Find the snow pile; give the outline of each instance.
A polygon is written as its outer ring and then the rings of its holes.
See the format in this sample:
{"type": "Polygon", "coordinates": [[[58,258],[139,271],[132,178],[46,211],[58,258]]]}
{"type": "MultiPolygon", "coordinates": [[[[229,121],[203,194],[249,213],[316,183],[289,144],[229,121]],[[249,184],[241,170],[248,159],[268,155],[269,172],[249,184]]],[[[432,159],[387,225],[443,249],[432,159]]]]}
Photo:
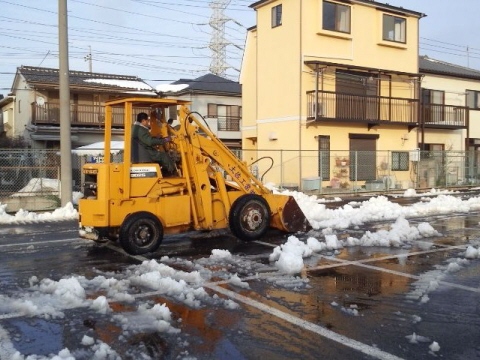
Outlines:
{"type": "Polygon", "coordinates": [[[89,79],[85,79],[82,81],[89,83],[95,83],[113,86],[118,86],[118,87],[134,89],[139,90],[153,90],[151,86],[141,81],[128,80],[110,79],[106,79],[93,78],[89,79]]]}
{"type": "Polygon", "coordinates": [[[415,240],[428,237],[441,235],[429,223],[421,223],[416,226],[411,226],[409,222],[404,217],[400,216],[391,226],[389,230],[382,229],[376,232],[367,231],[361,238],[349,237],[344,240],[340,240],[331,228],[324,229],[323,234],[324,238],[323,241],[311,236],[307,239],[306,244],[294,236],[290,236],[285,244],[275,247],[269,258],[270,262],[275,262],[275,266],[283,273],[292,275],[300,273],[304,267],[304,263],[303,259],[312,256],[312,254],[324,251],[338,250],[345,247],[360,246],[370,247],[374,246],[393,247],[400,247],[405,245],[409,245],[415,240]]]}
{"type": "Polygon", "coordinates": [[[470,246],[469,245],[466,251],[465,256],[467,259],[471,259],[480,258],[480,247],[477,249],[474,248],[476,247],[470,246]]]}
{"type": "Polygon", "coordinates": [[[276,267],[282,272],[288,274],[295,274],[300,273],[304,266],[303,259],[305,257],[311,256],[313,251],[308,245],[302,242],[294,236],[290,236],[285,244],[276,247],[273,252],[269,257],[270,262],[276,261],[275,262],[276,267]]]}
{"type": "Polygon", "coordinates": [[[21,209],[13,215],[8,214],[6,210],[7,204],[0,204],[0,224],[17,224],[36,223],[49,222],[78,219],[78,211],[74,208],[72,203],[69,203],[62,208],[55,209],[53,212],[38,213],[30,212],[21,209]]]}

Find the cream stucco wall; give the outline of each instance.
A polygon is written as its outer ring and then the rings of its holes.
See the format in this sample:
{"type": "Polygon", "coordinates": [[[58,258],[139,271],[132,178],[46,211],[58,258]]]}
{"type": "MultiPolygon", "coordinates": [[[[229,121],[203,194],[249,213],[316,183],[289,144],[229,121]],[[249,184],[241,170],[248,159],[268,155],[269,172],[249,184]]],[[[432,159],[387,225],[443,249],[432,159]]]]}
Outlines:
{"type": "Polygon", "coordinates": [[[305,60],[321,60],[366,67],[394,70],[395,71],[415,73],[418,71],[418,18],[414,16],[400,15],[377,8],[376,4],[356,3],[352,0],[351,7],[351,33],[347,34],[322,29],[322,23],[323,9],[321,0],[304,1],[303,18],[302,24],[304,25],[302,36],[303,38],[302,53],[305,60]],[[382,29],[383,17],[384,13],[406,18],[406,44],[382,40],[382,29]]]}
{"type": "Polygon", "coordinates": [[[31,105],[35,100],[35,95],[23,78],[23,76],[17,76],[16,79],[17,80],[13,87],[17,89],[15,93],[15,100],[13,108],[13,120],[12,137],[25,137],[25,139],[29,140],[29,134],[26,130],[26,126],[31,123],[31,105]]]}
{"type": "MultiPolygon", "coordinates": [[[[257,127],[256,120],[257,96],[256,87],[257,70],[256,63],[257,59],[256,48],[256,41],[257,33],[255,28],[247,33],[246,45],[242,63],[242,67],[240,77],[240,82],[242,85],[242,110],[243,114],[242,119],[242,126],[241,130],[242,134],[242,145],[243,149],[256,149],[257,127]]],[[[251,153],[251,161],[255,157],[252,150],[251,153]]]]}

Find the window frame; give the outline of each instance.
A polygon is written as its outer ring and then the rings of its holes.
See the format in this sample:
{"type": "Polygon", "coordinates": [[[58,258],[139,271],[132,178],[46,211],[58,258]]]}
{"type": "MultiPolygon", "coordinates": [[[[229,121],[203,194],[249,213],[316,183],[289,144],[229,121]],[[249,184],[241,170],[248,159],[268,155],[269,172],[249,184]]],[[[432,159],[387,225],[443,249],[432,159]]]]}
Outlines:
{"type": "Polygon", "coordinates": [[[391,154],[391,170],[394,171],[409,171],[410,154],[409,151],[392,151],[391,154]],[[402,161],[402,157],[407,157],[405,158],[407,159],[402,161]]]}
{"type": "Polygon", "coordinates": [[[207,103],[207,113],[206,118],[216,118],[217,122],[217,126],[219,131],[240,131],[240,124],[242,117],[242,106],[240,105],[219,104],[213,103],[207,103]]]}
{"type": "Polygon", "coordinates": [[[218,115],[217,104],[213,103],[208,103],[207,106],[207,118],[217,118],[218,115]]]}
{"type": "Polygon", "coordinates": [[[324,1],[322,7],[322,30],[333,31],[338,32],[346,34],[351,34],[351,6],[340,4],[330,1],[324,1]],[[325,16],[329,15],[326,10],[333,10],[333,19],[334,25],[327,27],[326,24],[328,18],[325,16]],[[342,25],[341,24],[342,20],[341,18],[342,14],[341,9],[348,10],[345,12],[348,16],[347,23],[348,24],[344,25],[346,29],[341,29],[342,25]],[[326,6],[332,6],[332,9],[326,9],[326,6]]]}
{"type": "Polygon", "coordinates": [[[322,181],[326,181],[330,180],[331,167],[330,163],[331,155],[331,144],[330,135],[317,135],[318,145],[318,175],[322,181]]]}
{"type": "Polygon", "coordinates": [[[466,98],[465,103],[467,107],[471,110],[480,110],[480,91],[478,90],[468,90],[467,88],[466,93],[466,98]],[[472,106],[469,105],[474,105],[472,106]]]}
{"type": "Polygon", "coordinates": [[[383,41],[395,42],[396,43],[406,44],[407,34],[407,19],[402,17],[384,13],[382,17],[382,37],[383,41]],[[401,20],[401,24],[400,35],[401,39],[397,41],[396,30],[396,20],[401,20]],[[387,23],[386,22],[386,18],[390,18],[393,19],[393,23],[388,25],[393,25],[391,29],[386,28],[387,23]],[[389,38],[388,33],[389,35],[390,31],[393,31],[393,38],[389,38]]]}
{"type": "Polygon", "coordinates": [[[278,4],[278,5],[272,7],[271,12],[271,27],[274,28],[282,25],[282,4],[278,4]]]}

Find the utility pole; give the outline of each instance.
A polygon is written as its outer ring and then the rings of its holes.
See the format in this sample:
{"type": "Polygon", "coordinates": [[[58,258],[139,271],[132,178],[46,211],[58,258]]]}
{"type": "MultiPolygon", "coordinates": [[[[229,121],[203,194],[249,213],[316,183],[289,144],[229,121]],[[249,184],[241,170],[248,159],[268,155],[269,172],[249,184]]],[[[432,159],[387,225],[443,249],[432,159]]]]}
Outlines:
{"type": "Polygon", "coordinates": [[[58,5],[59,27],[59,82],[60,92],[59,96],[60,100],[60,133],[61,177],[61,203],[62,207],[72,201],[72,167],[70,117],[70,99],[69,76],[68,49],[68,29],[67,0],[59,0],[58,5]]]}
{"type": "Polygon", "coordinates": [[[209,6],[213,9],[213,13],[210,19],[209,24],[213,30],[212,38],[209,47],[212,52],[212,59],[209,71],[214,74],[222,77],[226,77],[226,71],[228,67],[226,63],[226,47],[228,44],[225,37],[225,23],[230,19],[225,16],[224,11],[230,2],[230,0],[212,0],[209,6]]]}
{"type": "Polygon", "coordinates": [[[84,58],[85,61],[89,61],[89,72],[92,73],[93,71],[92,72],[93,67],[92,60],[93,62],[92,57],[91,46],[89,46],[89,54],[87,54],[84,58]]]}

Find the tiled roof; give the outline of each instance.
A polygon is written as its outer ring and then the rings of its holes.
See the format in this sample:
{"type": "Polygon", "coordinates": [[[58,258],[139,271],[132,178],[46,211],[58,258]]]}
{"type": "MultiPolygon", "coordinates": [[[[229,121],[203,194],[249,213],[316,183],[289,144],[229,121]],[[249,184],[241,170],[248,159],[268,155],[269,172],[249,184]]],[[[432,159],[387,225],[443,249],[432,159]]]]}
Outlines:
{"type": "Polygon", "coordinates": [[[210,73],[194,79],[180,79],[172,84],[187,84],[190,86],[180,91],[176,94],[181,95],[182,93],[197,92],[220,93],[227,93],[231,95],[241,95],[241,87],[239,83],[228,79],[223,78],[219,76],[210,73]]]}
{"type": "Polygon", "coordinates": [[[464,67],[457,65],[430,58],[426,56],[420,56],[419,61],[419,73],[426,73],[456,77],[464,78],[469,79],[480,80],[480,71],[466,67],[464,67]]]}
{"type": "MultiPolygon", "coordinates": [[[[116,75],[112,74],[83,72],[81,71],[70,71],[69,81],[71,87],[79,87],[100,88],[106,90],[120,90],[124,91],[129,90],[152,90],[151,86],[147,84],[141,79],[135,76],[116,75]]],[[[26,66],[22,66],[17,69],[17,72],[23,76],[28,83],[33,85],[54,86],[58,86],[59,82],[59,69],[26,66]]]]}

